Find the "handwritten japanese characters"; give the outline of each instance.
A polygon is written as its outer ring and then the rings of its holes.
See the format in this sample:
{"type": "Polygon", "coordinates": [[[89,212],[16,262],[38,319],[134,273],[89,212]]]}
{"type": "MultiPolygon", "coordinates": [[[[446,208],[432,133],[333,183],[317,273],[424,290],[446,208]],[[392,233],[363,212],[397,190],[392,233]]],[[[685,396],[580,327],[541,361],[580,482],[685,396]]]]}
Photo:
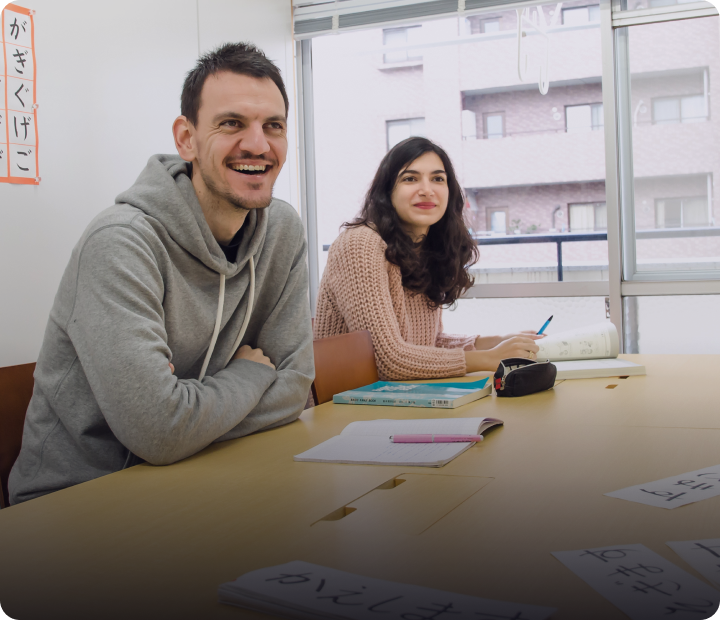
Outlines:
{"type": "Polygon", "coordinates": [[[686,618],[710,618],[720,605],[720,592],[689,574],[643,545],[630,544],[552,553],[555,557],[600,594],[634,620],[650,620],[669,617],[686,618]]]}
{"type": "Polygon", "coordinates": [[[389,620],[543,620],[555,612],[552,608],[496,601],[366,577],[300,561],[295,561],[286,564],[252,571],[231,582],[221,585],[219,589],[219,601],[269,613],[280,612],[286,617],[309,617],[360,620],[381,618],[389,620]]]}
{"type": "Polygon", "coordinates": [[[642,484],[605,494],[607,496],[645,504],[652,506],[669,509],[675,508],[720,495],[720,465],[691,472],[653,482],[642,484]]]}
{"type": "Polygon", "coordinates": [[[717,587],[720,588],[720,538],[699,540],[668,542],[667,545],[673,549],[681,558],[717,587]]]}
{"type": "Polygon", "coordinates": [[[2,40],[3,52],[0,56],[0,155],[0,182],[26,184],[39,184],[38,160],[37,109],[35,91],[36,79],[33,11],[8,3],[2,12],[2,40]]]}

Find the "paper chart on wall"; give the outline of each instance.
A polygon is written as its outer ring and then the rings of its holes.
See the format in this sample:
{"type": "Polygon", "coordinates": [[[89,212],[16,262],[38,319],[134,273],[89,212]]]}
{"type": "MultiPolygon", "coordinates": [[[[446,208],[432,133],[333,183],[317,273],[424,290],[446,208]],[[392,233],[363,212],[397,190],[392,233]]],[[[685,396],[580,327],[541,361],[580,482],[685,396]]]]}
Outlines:
{"type": "Polygon", "coordinates": [[[566,331],[558,334],[550,335],[543,339],[537,341],[539,348],[536,359],[555,361],[612,358],[616,358],[619,353],[619,340],[616,328],[612,322],[605,322],[566,331]]]}
{"type": "Polygon", "coordinates": [[[2,54],[0,54],[0,182],[18,184],[38,184],[40,180],[39,173],[36,86],[36,68],[34,42],[34,11],[14,4],[7,4],[2,12],[2,54]]]}

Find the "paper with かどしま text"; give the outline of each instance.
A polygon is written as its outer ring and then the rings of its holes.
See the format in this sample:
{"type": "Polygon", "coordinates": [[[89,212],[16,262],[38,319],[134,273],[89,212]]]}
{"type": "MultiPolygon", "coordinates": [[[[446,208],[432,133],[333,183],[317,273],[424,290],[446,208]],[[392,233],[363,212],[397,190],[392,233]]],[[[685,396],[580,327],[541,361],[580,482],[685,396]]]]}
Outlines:
{"type": "Polygon", "coordinates": [[[393,620],[451,619],[460,620],[544,620],[557,610],[552,608],[493,600],[367,577],[301,561],[294,561],[286,564],[257,570],[244,574],[235,581],[221,585],[219,589],[220,602],[271,612],[281,613],[285,617],[360,620],[374,619],[393,620]]]}
{"type": "Polygon", "coordinates": [[[14,4],[7,4],[2,11],[2,54],[0,54],[0,182],[19,184],[39,184],[36,88],[36,74],[34,42],[34,28],[33,11],[14,4]]]}
{"type": "Polygon", "coordinates": [[[696,578],[643,545],[631,544],[558,552],[551,554],[600,594],[634,620],[658,620],[662,618],[691,618],[704,619],[711,618],[720,605],[720,592],[696,578]]]}
{"type": "Polygon", "coordinates": [[[711,467],[663,479],[658,481],[641,484],[605,494],[607,496],[645,504],[652,506],[669,509],[675,508],[720,495],[720,465],[711,467]]]}

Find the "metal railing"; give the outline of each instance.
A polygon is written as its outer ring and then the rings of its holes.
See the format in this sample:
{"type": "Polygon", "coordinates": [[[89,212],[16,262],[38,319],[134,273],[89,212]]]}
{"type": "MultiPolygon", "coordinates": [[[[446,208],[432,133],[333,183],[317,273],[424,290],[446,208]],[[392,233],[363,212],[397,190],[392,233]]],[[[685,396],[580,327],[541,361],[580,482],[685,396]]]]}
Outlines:
{"type": "Polygon", "coordinates": [[[567,242],[590,241],[600,241],[607,240],[607,232],[590,232],[586,233],[560,233],[538,234],[522,234],[487,236],[474,236],[478,246],[493,245],[520,244],[537,243],[556,243],[557,247],[557,273],[558,281],[563,281],[562,244],[567,242]]]}
{"type": "MultiPolygon", "coordinates": [[[[593,232],[574,233],[520,234],[485,236],[473,236],[478,246],[542,243],[555,243],[557,247],[557,272],[558,282],[563,280],[562,244],[570,242],[593,241],[607,241],[607,232],[597,231],[593,232]]],[[[635,236],[637,240],[720,236],[720,227],[698,227],[696,228],[674,228],[637,230],[635,236]]],[[[329,250],[330,245],[323,245],[323,251],[329,250]]]]}

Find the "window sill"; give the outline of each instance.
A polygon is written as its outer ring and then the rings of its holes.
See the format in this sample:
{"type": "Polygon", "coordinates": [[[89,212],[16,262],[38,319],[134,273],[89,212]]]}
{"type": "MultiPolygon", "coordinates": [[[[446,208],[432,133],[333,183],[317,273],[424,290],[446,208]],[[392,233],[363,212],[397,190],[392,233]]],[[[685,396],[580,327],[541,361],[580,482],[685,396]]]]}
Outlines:
{"type": "Polygon", "coordinates": [[[388,63],[383,63],[378,66],[378,70],[383,71],[388,71],[400,69],[419,67],[423,67],[423,60],[421,59],[419,60],[414,60],[398,62],[388,63]]]}

